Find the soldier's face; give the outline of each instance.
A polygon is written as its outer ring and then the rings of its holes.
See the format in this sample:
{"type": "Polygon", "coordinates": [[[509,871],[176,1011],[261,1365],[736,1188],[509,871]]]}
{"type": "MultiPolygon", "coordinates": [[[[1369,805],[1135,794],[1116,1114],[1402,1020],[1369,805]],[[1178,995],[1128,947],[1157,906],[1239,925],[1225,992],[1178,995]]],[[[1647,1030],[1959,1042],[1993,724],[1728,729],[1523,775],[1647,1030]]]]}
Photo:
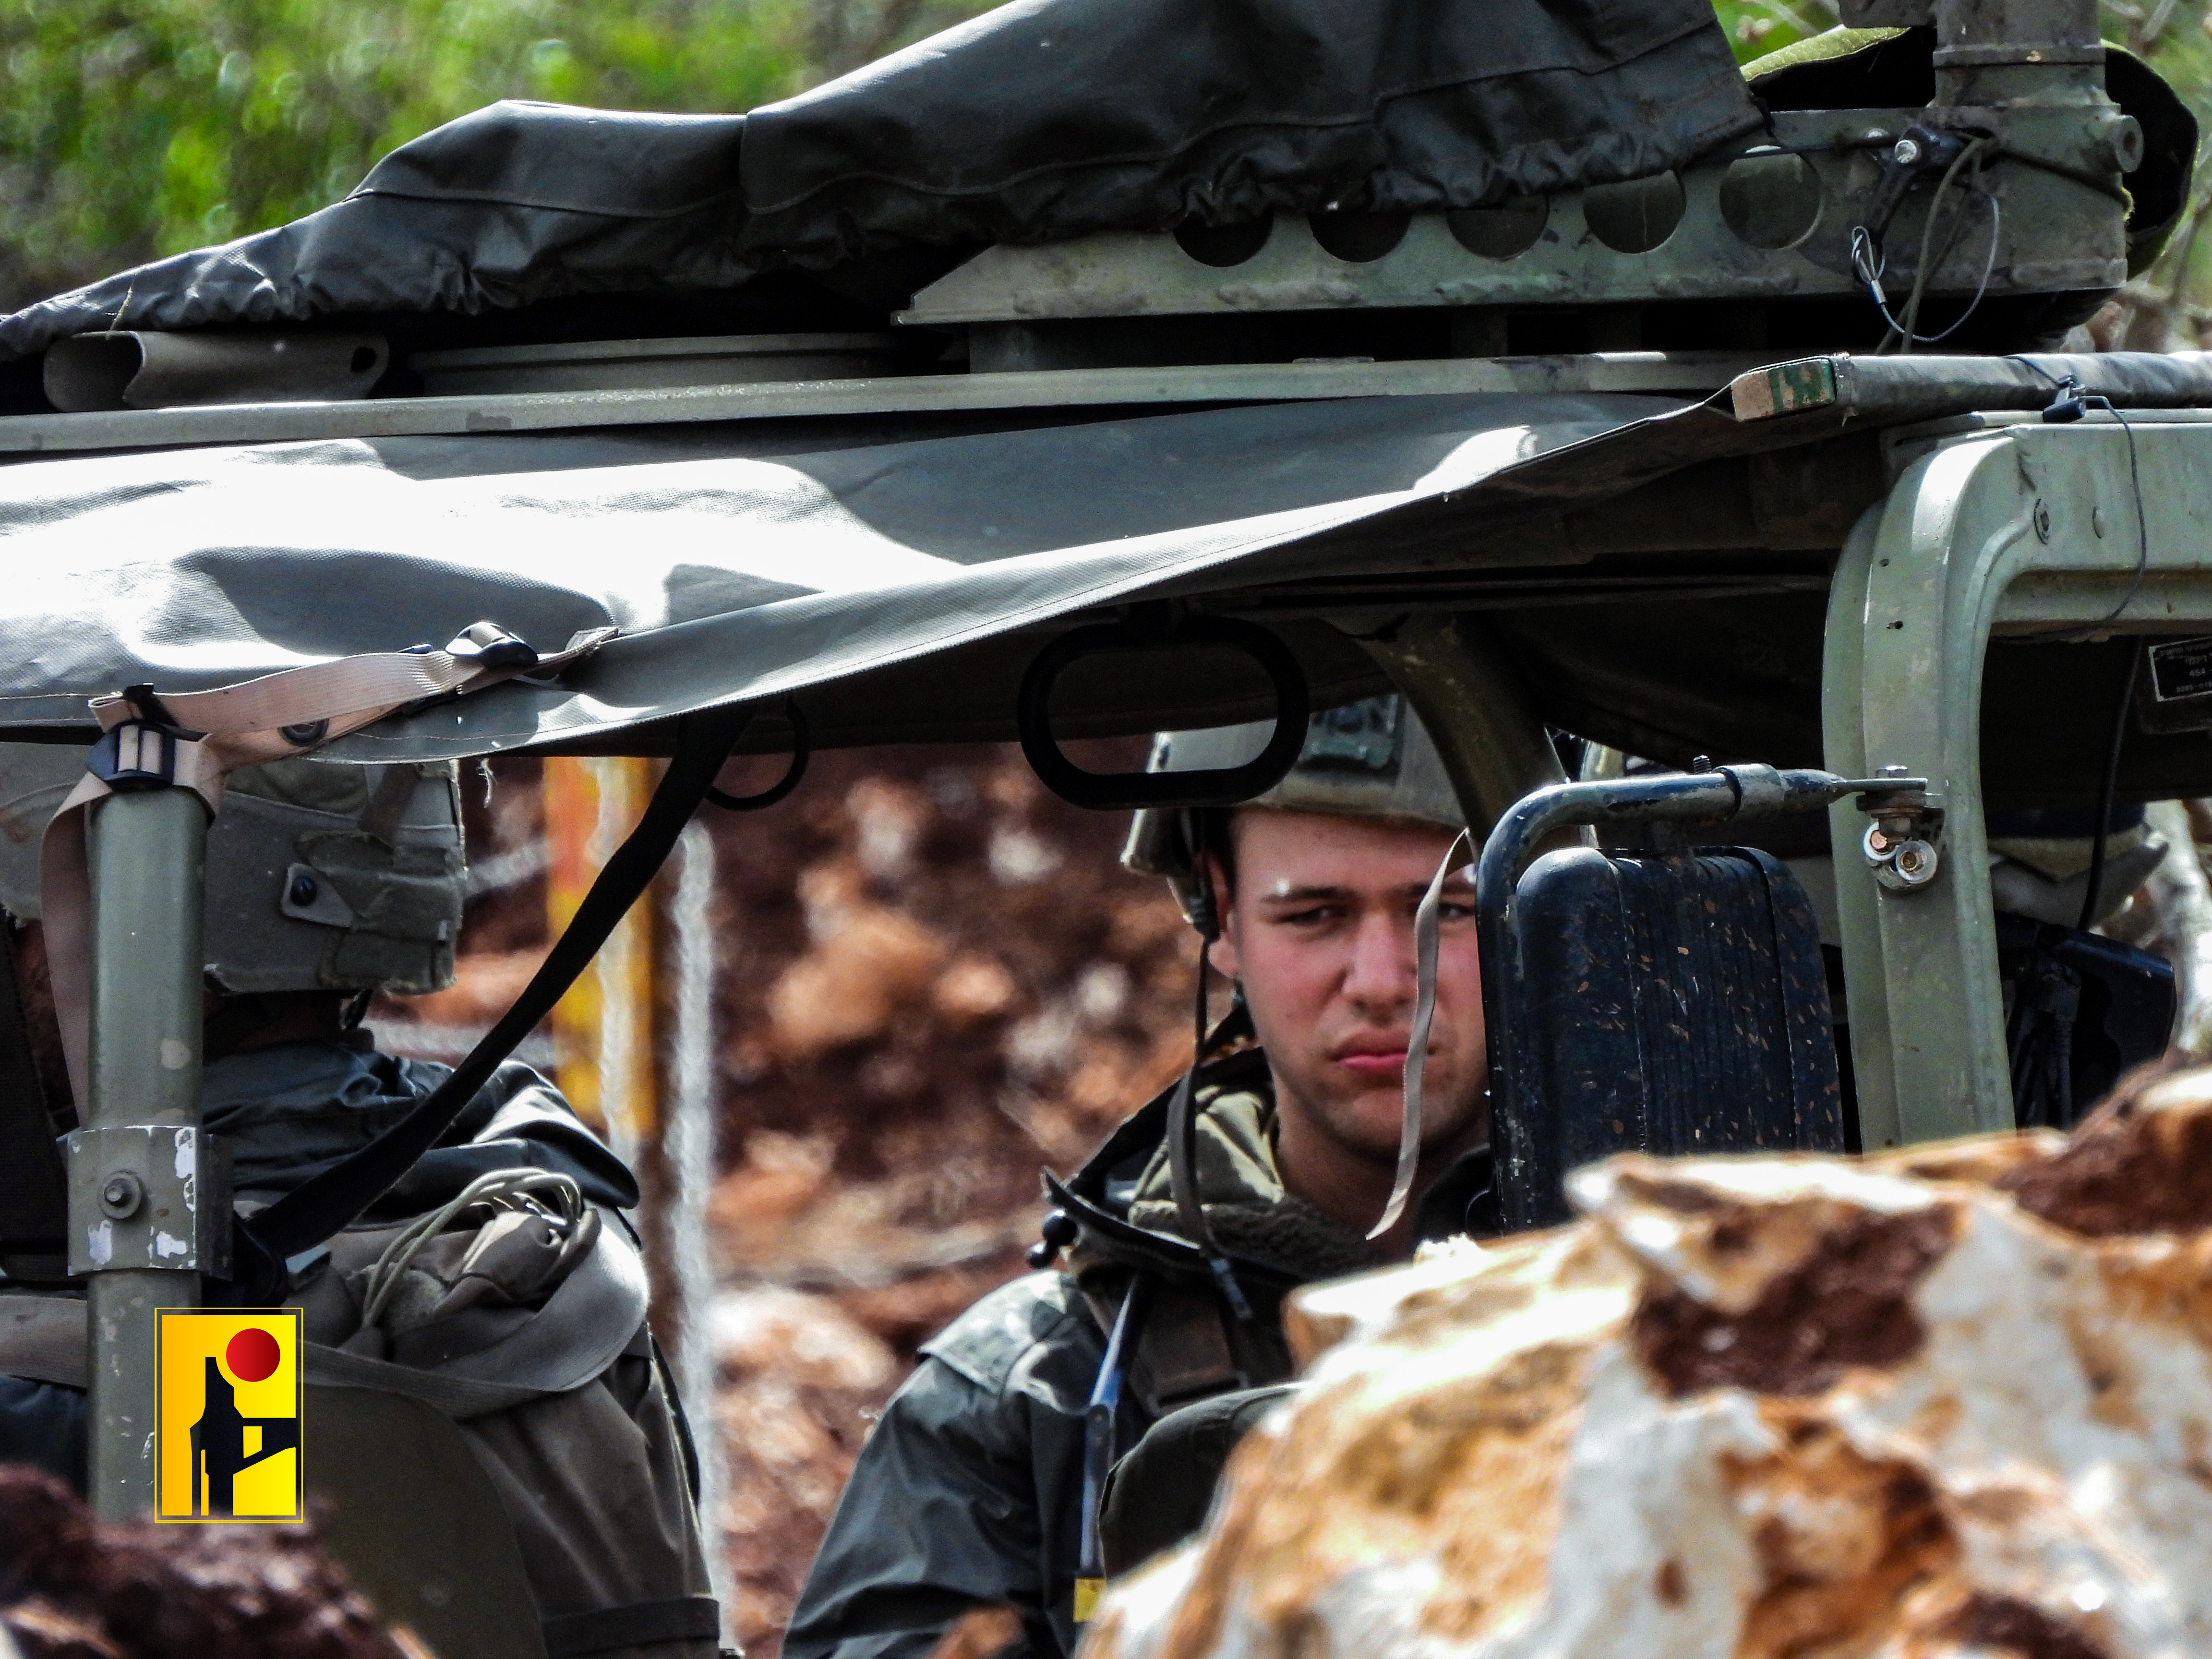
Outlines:
{"type": "MultiPolygon", "coordinates": [[[[1221,971],[1239,979],[1277,1081],[1278,1112],[1306,1120],[1298,1127],[1361,1158],[1395,1163],[1401,1128],[1403,1073],[1416,1002],[1415,911],[1452,839],[1446,831],[1257,809],[1237,813],[1232,821],[1236,869],[1212,960],[1221,971]]],[[[1443,892],[1436,1011],[1428,1041],[1424,1097],[1424,1143],[1431,1146],[1479,1137],[1486,1060],[1472,875],[1463,869],[1450,878],[1443,892]]]]}

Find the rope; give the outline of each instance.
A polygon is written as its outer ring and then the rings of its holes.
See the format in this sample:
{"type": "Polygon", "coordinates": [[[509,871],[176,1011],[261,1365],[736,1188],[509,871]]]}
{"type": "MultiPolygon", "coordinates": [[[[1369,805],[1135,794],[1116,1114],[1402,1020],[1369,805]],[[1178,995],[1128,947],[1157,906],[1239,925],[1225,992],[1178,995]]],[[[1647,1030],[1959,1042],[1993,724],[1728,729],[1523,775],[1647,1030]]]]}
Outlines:
{"type": "Polygon", "coordinates": [[[467,1209],[484,1204],[495,1208],[527,1209],[550,1215],[545,1206],[535,1201],[535,1194],[551,1193],[561,1220],[573,1227],[584,1213],[584,1202],[576,1182],[566,1174],[525,1167],[492,1171],[476,1179],[445,1205],[410,1222],[386,1247],[370,1269],[363,1288],[363,1326],[374,1325],[417,1254],[434,1237],[445,1232],[467,1209]]]}

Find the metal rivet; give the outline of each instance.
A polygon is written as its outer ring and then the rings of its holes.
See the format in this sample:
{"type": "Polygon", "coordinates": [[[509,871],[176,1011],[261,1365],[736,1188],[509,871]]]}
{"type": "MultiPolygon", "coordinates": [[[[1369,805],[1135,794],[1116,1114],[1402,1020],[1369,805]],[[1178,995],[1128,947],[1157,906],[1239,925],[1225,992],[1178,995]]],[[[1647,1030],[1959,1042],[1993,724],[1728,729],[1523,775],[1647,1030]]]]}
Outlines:
{"type": "Polygon", "coordinates": [[[320,890],[313,875],[303,872],[295,878],[289,886],[289,899],[294,906],[305,908],[314,903],[320,890]]]}
{"type": "Polygon", "coordinates": [[[2045,501],[2039,499],[2034,502],[2032,517],[2034,530],[2039,540],[2046,544],[2051,540],[2051,521],[2050,510],[2045,501]]]}
{"type": "Polygon", "coordinates": [[[280,729],[280,735],[295,746],[306,747],[319,742],[328,732],[329,720],[325,719],[286,726],[280,729]]]}
{"type": "Polygon", "coordinates": [[[1866,848],[1878,884],[1894,892],[1910,892],[1923,890],[1934,881],[1940,866],[1940,857],[1935,846],[1917,837],[1887,842],[1887,855],[1877,855],[1870,834],[1866,848]]]}
{"type": "Polygon", "coordinates": [[[110,1175],[100,1188],[99,1200],[103,1213],[115,1219],[125,1218],[136,1212],[144,1200],[144,1189],[139,1179],[131,1172],[122,1171],[110,1175]]]}

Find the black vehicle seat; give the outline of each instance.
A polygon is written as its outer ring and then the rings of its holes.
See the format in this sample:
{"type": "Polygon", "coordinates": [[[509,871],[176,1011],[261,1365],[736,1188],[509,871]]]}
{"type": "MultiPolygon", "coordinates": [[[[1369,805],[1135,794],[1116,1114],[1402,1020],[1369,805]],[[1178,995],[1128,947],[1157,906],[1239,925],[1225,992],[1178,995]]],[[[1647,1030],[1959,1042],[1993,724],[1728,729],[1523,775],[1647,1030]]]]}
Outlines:
{"type": "Polygon", "coordinates": [[[1559,1182],[1571,1169],[1616,1152],[1683,1153],[1845,1150],[1844,1115],[1826,979],[1815,917],[1802,890],[1781,860],[1757,848],[1730,847],[1665,854],[1611,854],[1585,847],[1552,853],[1532,864],[1517,884],[1520,983],[1506,1017],[1515,1018],[1523,1084],[1514,1133],[1534,1191],[1551,1196],[1553,1221],[1566,1218],[1559,1182]]]}

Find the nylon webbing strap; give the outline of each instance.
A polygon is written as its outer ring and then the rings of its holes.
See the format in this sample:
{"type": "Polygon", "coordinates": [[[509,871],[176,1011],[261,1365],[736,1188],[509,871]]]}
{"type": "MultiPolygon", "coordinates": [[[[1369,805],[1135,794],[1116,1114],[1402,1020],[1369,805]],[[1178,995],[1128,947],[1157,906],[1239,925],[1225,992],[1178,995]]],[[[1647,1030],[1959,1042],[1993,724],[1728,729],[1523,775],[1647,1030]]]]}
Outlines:
{"type": "Polygon", "coordinates": [[[1370,1241],[1380,1237],[1395,1227],[1408,1202],[1419,1164],[1423,1126],[1424,1090],[1428,1042],[1432,1025],[1437,994],[1442,896],[1450,872],[1475,856],[1470,833],[1463,829],[1452,842],[1417,908],[1415,927],[1417,997],[1404,1068],[1401,1139],[1392,1188],[1382,1215],[1366,1236],[1370,1241]]]}
{"type": "MultiPolygon", "coordinates": [[[[264,1261],[280,1261],[326,1240],[357,1218],[432,1147],[496,1069],[562,997],[653,878],[712,784],[751,715],[744,708],[721,708],[684,716],[678,725],[675,754],[636,827],[604,866],[567,929],[515,1002],[441,1085],[378,1138],[238,1226],[241,1247],[258,1244],[264,1261]]],[[[253,1258],[241,1248],[240,1264],[253,1258]]]]}
{"type": "Polygon", "coordinates": [[[1195,994],[1195,1036],[1193,1062],[1178,1084],[1169,1106],[1166,1127],[1170,1188],[1184,1232],[1200,1249],[1219,1291],[1240,1322],[1249,1323],[1255,1316],[1225,1254],[1218,1248],[1205,1211],[1196,1165],[1196,1073],[1231,1028],[1235,1012],[1209,1036],[1206,1024],[1208,935],[1201,939],[1195,994]]]}
{"type": "Polygon", "coordinates": [[[540,1622],[547,1659],[576,1659],[625,1648],[682,1642],[715,1641],[720,1636],[720,1604],[710,1595],[690,1595],[555,1616],[540,1622]]]}
{"type": "MultiPolygon", "coordinates": [[[[161,702],[177,725],[216,737],[226,751],[224,769],[297,754],[302,745],[285,732],[317,727],[310,744],[352,732],[411,702],[477,687],[479,682],[510,677],[515,669],[470,650],[463,635],[442,649],[363,654],[276,672],[228,687],[164,694],[161,702]]],[[[617,629],[604,628],[579,632],[561,652],[534,657],[526,668],[533,675],[556,672],[613,636],[617,629]]],[[[93,711],[105,729],[133,717],[126,696],[93,699],[93,711]]]]}

